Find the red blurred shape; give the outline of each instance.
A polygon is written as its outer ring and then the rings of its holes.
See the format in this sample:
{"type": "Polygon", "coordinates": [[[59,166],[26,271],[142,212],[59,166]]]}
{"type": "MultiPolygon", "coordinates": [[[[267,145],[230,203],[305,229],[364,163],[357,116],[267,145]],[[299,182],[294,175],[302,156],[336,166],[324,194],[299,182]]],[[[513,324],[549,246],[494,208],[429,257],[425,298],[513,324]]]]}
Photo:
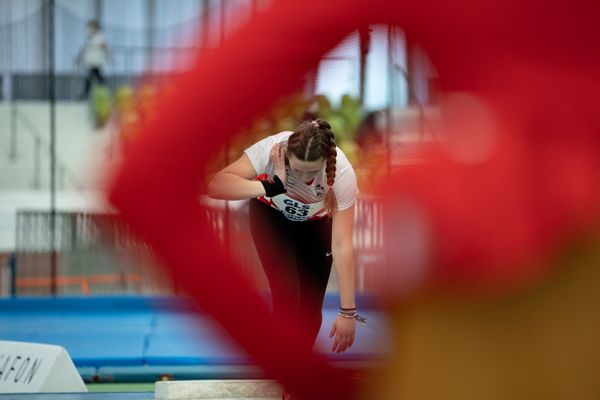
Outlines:
{"type": "Polygon", "coordinates": [[[349,399],[354,388],[343,380],[345,375],[308,350],[294,329],[299,322],[294,316],[275,322],[258,295],[241,276],[213,236],[197,197],[207,158],[244,124],[268,108],[277,98],[298,88],[305,73],[315,67],[320,57],[354,29],[374,23],[396,23],[425,48],[440,73],[440,88],[472,94],[488,105],[501,125],[496,155],[480,166],[464,165],[438,152],[429,153],[427,162],[394,177],[387,194],[392,198],[406,191],[419,198],[426,210],[434,217],[441,270],[455,280],[477,277],[476,281],[527,275],[510,264],[547,248],[566,233],[583,227],[588,220],[597,217],[598,93],[598,6],[594,2],[496,1],[467,0],[456,2],[426,0],[397,2],[347,0],[303,2],[279,1],[238,31],[219,50],[198,59],[192,70],[174,80],[176,95],[165,98],[155,119],[143,127],[118,171],[109,193],[110,200],[167,264],[175,278],[203,310],[212,314],[268,373],[310,399],[349,399]]]}

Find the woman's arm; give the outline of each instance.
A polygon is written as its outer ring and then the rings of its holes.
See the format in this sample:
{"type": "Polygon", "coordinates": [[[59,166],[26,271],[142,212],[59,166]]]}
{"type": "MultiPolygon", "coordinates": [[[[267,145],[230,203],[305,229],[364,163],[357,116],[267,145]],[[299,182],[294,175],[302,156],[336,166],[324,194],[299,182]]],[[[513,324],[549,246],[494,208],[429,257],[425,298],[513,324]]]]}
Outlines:
{"type": "Polygon", "coordinates": [[[340,296],[340,307],[345,308],[355,308],[355,271],[352,236],[353,238],[353,229],[355,205],[342,211],[335,211],[333,214],[332,239],[332,249],[333,261],[338,280],[340,296]]]}
{"type": "MultiPolygon", "coordinates": [[[[355,308],[355,273],[352,237],[355,207],[353,206],[342,211],[334,211],[333,215],[332,238],[332,247],[333,263],[337,274],[340,298],[340,307],[345,308],[355,308]]],[[[334,322],[330,332],[330,337],[335,336],[334,342],[332,346],[332,351],[339,353],[344,351],[354,343],[356,320],[338,316],[334,322]]]]}
{"type": "Polygon", "coordinates": [[[263,185],[258,181],[252,180],[258,175],[245,152],[239,159],[217,173],[210,181],[208,187],[208,195],[213,198],[227,200],[238,200],[254,198],[265,195],[265,191],[263,185]]]}

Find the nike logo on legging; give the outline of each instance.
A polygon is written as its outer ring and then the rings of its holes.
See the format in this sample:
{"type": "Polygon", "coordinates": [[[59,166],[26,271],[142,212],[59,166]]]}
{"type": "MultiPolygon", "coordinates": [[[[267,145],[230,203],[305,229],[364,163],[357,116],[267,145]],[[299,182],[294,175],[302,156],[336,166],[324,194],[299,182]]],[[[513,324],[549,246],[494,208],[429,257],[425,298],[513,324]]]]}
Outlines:
{"type": "Polygon", "coordinates": [[[328,257],[332,255],[332,252],[327,252],[326,255],[326,257],[328,257]]]}

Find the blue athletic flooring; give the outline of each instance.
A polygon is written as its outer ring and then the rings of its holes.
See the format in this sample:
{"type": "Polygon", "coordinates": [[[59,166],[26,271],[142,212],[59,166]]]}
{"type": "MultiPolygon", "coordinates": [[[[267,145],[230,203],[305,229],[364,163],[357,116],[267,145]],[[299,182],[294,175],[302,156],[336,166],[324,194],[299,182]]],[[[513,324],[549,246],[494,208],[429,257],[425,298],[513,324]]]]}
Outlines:
{"type": "MultiPolygon", "coordinates": [[[[261,372],[254,369],[246,356],[210,318],[191,313],[183,301],[171,298],[127,297],[74,297],[62,298],[0,300],[0,340],[26,341],[59,345],[65,347],[85,381],[121,382],[126,381],[155,381],[162,375],[170,375],[177,379],[204,379],[258,377],[261,372]]],[[[359,324],[355,343],[351,350],[338,355],[329,351],[332,341],[327,335],[337,312],[337,296],[328,296],[324,308],[322,328],[315,347],[334,361],[360,361],[380,359],[388,350],[390,343],[384,316],[381,312],[371,307],[364,307],[360,312],[370,320],[366,326],[359,324]]]]}

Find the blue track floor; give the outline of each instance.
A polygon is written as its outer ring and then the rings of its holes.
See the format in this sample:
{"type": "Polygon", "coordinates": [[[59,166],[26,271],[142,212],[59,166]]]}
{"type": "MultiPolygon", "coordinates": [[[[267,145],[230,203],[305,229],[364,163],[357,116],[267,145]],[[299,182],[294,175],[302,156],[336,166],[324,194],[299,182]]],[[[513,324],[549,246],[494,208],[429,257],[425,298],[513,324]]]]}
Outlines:
{"type": "MultiPolygon", "coordinates": [[[[171,298],[122,297],[102,297],[98,298],[67,298],[0,300],[0,340],[24,341],[59,345],[65,347],[85,381],[118,382],[130,381],[145,382],[158,380],[162,375],[169,375],[175,379],[255,378],[260,377],[252,362],[234,343],[227,339],[228,335],[208,317],[192,313],[183,301],[171,298]]],[[[350,362],[380,359],[389,350],[390,342],[384,314],[376,309],[359,305],[369,321],[366,326],[358,325],[355,343],[350,351],[337,355],[329,351],[332,341],[328,336],[328,332],[337,312],[337,297],[329,296],[325,303],[322,328],[315,348],[333,361],[350,362]]]]}

